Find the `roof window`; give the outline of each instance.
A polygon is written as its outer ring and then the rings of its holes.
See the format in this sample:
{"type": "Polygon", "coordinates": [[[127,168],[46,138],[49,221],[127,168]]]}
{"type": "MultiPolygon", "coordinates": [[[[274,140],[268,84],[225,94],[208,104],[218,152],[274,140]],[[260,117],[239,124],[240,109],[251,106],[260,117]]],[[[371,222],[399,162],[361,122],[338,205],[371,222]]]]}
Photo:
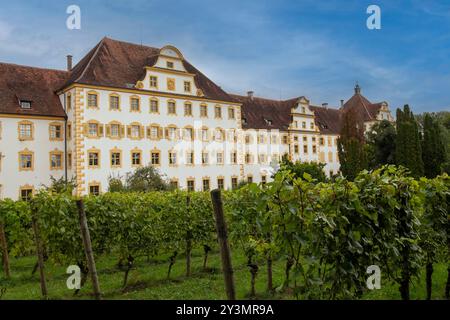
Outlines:
{"type": "Polygon", "coordinates": [[[24,100],[20,100],[20,107],[23,109],[31,109],[31,101],[24,100]]]}

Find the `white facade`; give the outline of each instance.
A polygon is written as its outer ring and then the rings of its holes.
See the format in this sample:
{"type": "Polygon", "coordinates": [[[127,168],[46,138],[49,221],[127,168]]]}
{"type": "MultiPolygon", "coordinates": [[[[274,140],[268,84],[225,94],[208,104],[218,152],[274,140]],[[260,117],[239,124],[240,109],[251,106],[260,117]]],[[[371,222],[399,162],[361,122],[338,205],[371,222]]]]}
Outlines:
{"type": "MultiPolygon", "coordinates": [[[[302,96],[291,111],[291,122],[285,131],[276,130],[242,129],[241,103],[211,100],[204,97],[201,89],[196,87],[195,74],[188,73],[182,62],[183,57],[176,48],[169,46],[162,49],[154,65],[144,69],[142,78],[134,84],[128,84],[130,89],[78,84],[72,84],[57,94],[68,118],[31,117],[0,114],[0,198],[25,198],[44,185],[50,185],[50,176],[75,178],[77,185],[76,194],[81,195],[108,191],[109,177],[124,178],[138,167],[150,164],[158,168],[178,188],[201,190],[222,187],[228,190],[242,181],[268,182],[282,156],[287,154],[292,161],[325,163],[324,172],[329,176],[339,173],[339,162],[337,150],[337,135],[321,133],[308,100],[302,96]],[[23,138],[20,131],[31,130],[31,136],[23,138]]],[[[382,108],[377,120],[392,119],[386,104],[382,108]]]]}
{"type": "MultiPolygon", "coordinates": [[[[0,114],[0,198],[9,198],[16,199],[20,197],[22,190],[34,190],[44,185],[50,186],[50,177],[61,178],[64,174],[64,143],[63,139],[50,139],[50,125],[57,124],[61,126],[61,138],[63,134],[64,119],[41,119],[40,117],[32,118],[22,118],[10,116],[7,117],[0,114]],[[51,157],[52,153],[60,159],[61,163],[55,163],[56,166],[51,167],[51,157]],[[20,125],[30,128],[29,135],[20,135],[20,125]],[[25,160],[30,162],[25,164],[25,160]],[[23,167],[20,165],[22,160],[23,167]]],[[[29,130],[22,127],[24,131],[29,130]]]]}

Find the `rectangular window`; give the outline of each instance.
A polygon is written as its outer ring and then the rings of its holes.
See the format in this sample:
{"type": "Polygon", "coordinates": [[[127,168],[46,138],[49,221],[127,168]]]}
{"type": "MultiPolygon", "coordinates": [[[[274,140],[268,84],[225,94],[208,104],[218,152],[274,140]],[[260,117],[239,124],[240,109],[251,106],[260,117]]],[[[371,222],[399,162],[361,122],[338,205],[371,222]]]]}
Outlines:
{"type": "Polygon", "coordinates": [[[88,132],[89,136],[95,137],[98,136],[99,129],[98,131],[98,129],[99,127],[97,123],[89,123],[88,128],[88,132]]]}
{"type": "Polygon", "coordinates": [[[110,128],[111,132],[111,137],[115,137],[116,138],[120,136],[120,125],[118,124],[111,124],[110,128]]]}
{"type": "Polygon", "coordinates": [[[253,177],[252,176],[248,176],[247,178],[247,182],[249,183],[253,183],[253,177]]]}
{"type": "Polygon", "coordinates": [[[208,112],[207,105],[201,105],[200,108],[200,116],[203,117],[208,117],[208,112]]]}
{"type": "Polygon", "coordinates": [[[171,140],[174,140],[176,138],[176,134],[177,128],[173,127],[168,127],[167,130],[167,137],[165,137],[171,140]]]}
{"type": "Polygon", "coordinates": [[[260,154],[259,157],[259,163],[263,164],[266,163],[266,155],[264,154],[260,154]]]}
{"type": "Polygon", "coordinates": [[[154,140],[158,139],[159,137],[159,127],[154,125],[150,127],[150,138],[154,140]]]}
{"type": "Polygon", "coordinates": [[[170,183],[170,187],[173,189],[178,189],[178,181],[176,180],[171,180],[170,183]]]}
{"type": "Polygon", "coordinates": [[[221,108],[220,106],[215,106],[215,118],[220,118],[222,117],[221,108]]]}
{"type": "Polygon", "coordinates": [[[153,113],[159,113],[159,104],[158,100],[154,99],[151,99],[150,102],[150,112],[153,113]]]}
{"type": "Polygon", "coordinates": [[[119,152],[112,152],[111,155],[111,166],[114,167],[120,167],[121,165],[121,153],[119,152]]]}
{"type": "Polygon", "coordinates": [[[31,109],[31,101],[29,101],[21,100],[20,103],[21,108],[24,109],[31,109]]]}
{"type": "Polygon", "coordinates": [[[157,82],[157,77],[155,76],[150,76],[149,79],[149,86],[152,88],[156,88],[158,87],[157,82]]]}
{"type": "Polygon", "coordinates": [[[307,142],[307,137],[305,135],[303,138],[303,142],[307,142]]]}
{"type": "Polygon", "coordinates": [[[192,104],[190,103],[185,103],[184,106],[184,115],[187,116],[192,116],[192,104]]]}
{"type": "Polygon", "coordinates": [[[299,147],[296,143],[296,145],[294,145],[294,153],[298,154],[299,152],[299,147]]]}
{"type": "Polygon", "coordinates": [[[97,184],[93,185],[90,185],[89,188],[89,194],[94,196],[98,196],[100,193],[100,186],[97,184]]]}
{"type": "Polygon", "coordinates": [[[310,129],[313,130],[314,128],[314,124],[312,121],[310,124],[310,129]]]}
{"type": "Polygon", "coordinates": [[[187,140],[193,140],[194,136],[193,132],[193,128],[184,128],[184,138],[187,140]]]}
{"type": "Polygon", "coordinates": [[[134,138],[139,138],[140,136],[140,125],[131,125],[131,137],[134,138]]]}
{"type": "Polygon", "coordinates": [[[208,139],[208,129],[204,128],[201,131],[202,142],[203,141],[207,141],[208,139]]]}
{"type": "Polygon", "coordinates": [[[32,139],[33,135],[32,134],[32,124],[20,124],[19,127],[19,138],[22,139],[32,139]]]}
{"type": "Polygon", "coordinates": [[[88,107],[93,108],[97,108],[98,106],[98,98],[97,94],[88,94],[88,107]]]}
{"type": "Polygon", "coordinates": [[[67,138],[70,140],[72,137],[72,126],[69,122],[67,125],[67,138]]]}
{"type": "Polygon", "coordinates": [[[333,156],[332,152],[329,152],[328,155],[328,160],[329,162],[333,162],[333,156]]]}
{"type": "Polygon", "coordinates": [[[68,94],[66,101],[66,106],[68,111],[69,109],[69,112],[72,108],[72,103],[71,94],[68,94]]]}
{"type": "Polygon", "coordinates": [[[184,91],[187,92],[191,92],[191,82],[189,81],[184,81],[184,91]]]}
{"type": "Polygon", "coordinates": [[[224,179],[222,178],[218,178],[217,181],[217,185],[218,189],[223,190],[224,188],[224,179]]]}
{"type": "Polygon", "coordinates": [[[62,126],[60,125],[50,125],[50,140],[57,140],[62,139],[62,126]]]}
{"type": "Polygon", "coordinates": [[[231,155],[231,162],[232,164],[236,164],[237,162],[237,152],[232,152],[231,155]]]}
{"type": "Polygon", "coordinates": [[[168,114],[176,114],[176,103],[173,101],[169,101],[168,104],[168,114]]]}
{"type": "Polygon", "coordinates": [[[137,98],[131,98],[130,101],[130,110],[133,112],[139,112],[140,110],[140,100],[137,98]]]}
{"type": "Polygon", "coordinates": [[[308,152],[308,147],[309,146],[305,145],[303,147],[303,151],[306,155],[308,152]]]}
{"type": "Polygon", "coordinates": [[[20,169],[23,170],[32,170],[33,168],[33,154],[31,153],[21,153],[20,156],[20,169]]]}
{"type": "Polygon", "coordinates": [[[235,111],[233,107],[229,107],[228,110],[228,118],[231,119],[235,119],[235,111]]]}
{"type": "Polygon", "coordinates": [[[202,155],[202,164],[206,165],[207,163],[208,165],[208,154],[207,152],[203,152],[202,155]]]}
{"type": "Polygon", "coordinates": [[[72,167],[72,154],[70,151],[68,154],[68,161],[67,159],[68,164],[68,168],[71,169],[72,167]]]}
{"type": "Polygon", "coordinates": [[[171,61],[166,61],[166,64],[167,68],[173,69],[174,67],[174,63],[171,61]]]}
{"type": "Polygon", "coordinates": [[[223,154],[222,152],[218,152],[217,155],[217,164],[222,165],[223,163],[223,154]]]}
{"type": "Polygon", "coordinates": [[[154,151],[152,152],[151,153],[151,164],[156,166],[160,165],[160,155],[159,151],[154,151]]]}
{"type": "Polygon", "coordinates": [[[62,169],[62,154],[60,153],[53,153],[55,154],[51,154],[50,159],[50,168],[54,170],[61,169],[62,169]]]}
{"type": "Polygon", "coordinates": [[[261,184],[264,185],[267,183],[267,178],[264,174],[262,177],[261,175],[261,184]]]}
{"type": "Polygon", "coordinates": [[[191,192],[195,190],[195,184],[194,180],[187,180],[187,190],[191,192]]]}
{"type": "Polygon", "coordinates": [[[31,200],[32,195],[33,193],[33,189],[29,188],[22,188],[20,191],[21,200],[23,201],[27,201],[31,200]]]}
{"type": "Polygon", "coordinates": [[[119,110],[120,106],[119,105],[119,96],[113,95],[111,96],[110,97],[110,110],[119,110]]]}
{"type": "Polygon", "coordinates": [[[316,145],[313,145],[312,150],[313,154],[316,154],[317,150],[317,149],[316,145]]]}
{"type": "Polygon", "coordinates": [[[141,153],[139,152],[132,152],[131,158],[132,164],[133,166],[137,166],[141,165],[141,153]]]}
{"type": "Polygon", "coordinates": [[[231,180],[232,189],[236,189],[238,185],[238,179],[236,177],[232,177],[231,180]]]}
{"type": "Polygon", "coordinates": [[[288,135],[283,135],[283,144],[288,144],[288,135]]]}
{"type": "Polygon", "coordinates": [[[304,120],[302,123],[302,128],[305,129],[306,129],[306,123],[304,120]]]}
{"type": "Polygon", "coordinates": [[[324,144],[324,139],[325,138],[321,137],[320,136],[319,141],[320,146],[323,146],[324,144]]]}
{"type": "Polygon", "coordinates": [[[203,179],[203,191],[209,191],[210,189],[210,180],[208,179],[203,179]]]}
{"type": "Polygon", "coordinates": [[[194,152],[187,152],[186,159],[186,164],[189,165],[193,165],[194,163],[194,152]]]}
{"type": "Polygon", "coordinates": [[[252,162],[251,155],[252,154],[247,153],[245,156],[245,160],[246,164],[250,164],[252,162]]]}
{"type": "Polygon", "coordinates": [[[89,167],[98,167],[99,165],[99,153],[97,152],[89,152],[88,155],[88,161],[89,167]]]}
{"type": "Polygon", "coordinates": [[[170,151],[169,154],[169,165],[176,165],[177,163],[177,153],[172,151],[170,151]]]}

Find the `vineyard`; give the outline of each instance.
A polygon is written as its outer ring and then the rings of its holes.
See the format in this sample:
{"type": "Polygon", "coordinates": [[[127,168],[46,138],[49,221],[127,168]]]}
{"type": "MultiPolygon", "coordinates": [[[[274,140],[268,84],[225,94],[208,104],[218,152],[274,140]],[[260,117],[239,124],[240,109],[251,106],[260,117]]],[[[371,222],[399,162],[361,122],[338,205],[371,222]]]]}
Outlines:
{"type": "MultiPolygon", "coordinates": [[[[439,297],[449,299],[450,283],[450,179],[446,174],[433,179],[416,180],[394,166],[387,166],[377,170],[361,172],[353,182],[340,177],[333,182],[317,183],[307,174],[297,179],[289,172],[279,172],[273,181],[264,185],[249,184],[238,189],[221,193],[234,271],[242,279],[243,272],[248,275],[245,286],[249,297],[257,297],[260,291],[283,298],[304,299],[361,299],[368,291],[366,283],[368,266],[377,265],[381,270],[382,282],[396,285],[402,299],[410,299],[411,283],[423,275],[426,282],[426,294],[421,299],[432,298],[433,270],[444,267],[445,277],[439,277],[439,297]],[[261,288],[260,278],[264,278],[264,288],[261,288]]],[[[90,261],[83,233],[89,233],[89,249],[96,261],[108,261],[112,268],[121,274],[120,289],[126,293],[132,274],[143,268],[143,261],[159,261],[147,264],[144,268],[155,268],[163,279],[172,279],[174,270],[182,270],[186,282],[199,270],[211,270],[213,262],[217,268],[218,241],[210,193],[203,192],[188,192],[110,193],[78,199],[68,194],[53,194],[42,190],[29,202],[6,200],[0,202],[0,241],[2,245],[2,274],[0,278],[0,287],[14,287],[14,273],[19,271],[11,267],[10,260],[28,259],[36,265],[27,267],[30,275],[42,271],[41,279],[45,279],[45,272],[58,266],[78,265],[82,273],[82,288],[74,294],[96,289],[90,280],[95,269],[90,261]],[[83,230],[79,212],[85,213],[87,229],[83,230]]],[[[99,291],[105,275],[100,272],[99,291]]],[[[35,277],[36,287],[45,285],[35,277]]],[[[50,287],[44,295],[52,296],[50,287]]]]}

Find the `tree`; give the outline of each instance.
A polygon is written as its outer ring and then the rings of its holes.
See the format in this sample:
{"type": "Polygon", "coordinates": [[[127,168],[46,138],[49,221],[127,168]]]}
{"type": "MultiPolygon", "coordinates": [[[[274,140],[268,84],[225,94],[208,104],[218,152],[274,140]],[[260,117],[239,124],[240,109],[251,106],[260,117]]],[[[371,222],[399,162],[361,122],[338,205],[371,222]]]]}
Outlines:
{"type": "Polygon", "coordinates": [[[395,164],[396,132],[395,128],[388,120],[384,120],[380,122],[373,125],[371,131],[367,135],[367,147],[369,151],[370,155],[368,155],[368,164],[371,169],[377,168],[383,165],[388,164],[395,164]]]}
{"type": "Polygon", "coordinates": [[[364,130],[364,122],[362,117],[358,116],[359,113],[353,110],[346,110],[342,116],[343,118],[341,131],[338,140],[338,152],[340,163],[341,172],[348,180],[354,180],[358,173],[367,167],[367,160],[365,147],[364,130]]]}
{"type": "Polygon", "coordinates": [[[420,140],[420,135],[417,121],[415,119],[408,105],[405,105],[403,110],[397,108],[397,118],[396,120],[397,134],[395,154],[396,164],[408,168],[414,177],[421,177],[424,173],[424,167],[422,157],[422,150],[420,140]]]}
{"type": "Polygon", "coordinates": [[[442,172],[442,166],[446,161],[446,157],[445,146],[442,137],[441,127],[434,117],[427,113],[424,115],[423,128],[423,143],[422,143],[424,170],[425,176],[429,178],[434,178],[442,172]]]}
{"type": "Polygon", "coordinates": [[[307,173],[314,179],[318,182],[325,182],[327,179],[323,169],[325,165],[324,163],[305,162],[303,163],[299,161],[294,163],[285,157],[284,156],[280,165],[280,171],[289,171],[294,174],[294,178],[303,178],[305,172],[307,173]]]}
{"type": "Polygon", "coordinates": [[[158,170],[151,166],[144,166],[136,169],[134,173],[127,175],[126,180],[126,189],[130,191],[138,191],[142,192],[155,191],[166,191],[171,189],[170,185],[167,182],[158,170]]]}

